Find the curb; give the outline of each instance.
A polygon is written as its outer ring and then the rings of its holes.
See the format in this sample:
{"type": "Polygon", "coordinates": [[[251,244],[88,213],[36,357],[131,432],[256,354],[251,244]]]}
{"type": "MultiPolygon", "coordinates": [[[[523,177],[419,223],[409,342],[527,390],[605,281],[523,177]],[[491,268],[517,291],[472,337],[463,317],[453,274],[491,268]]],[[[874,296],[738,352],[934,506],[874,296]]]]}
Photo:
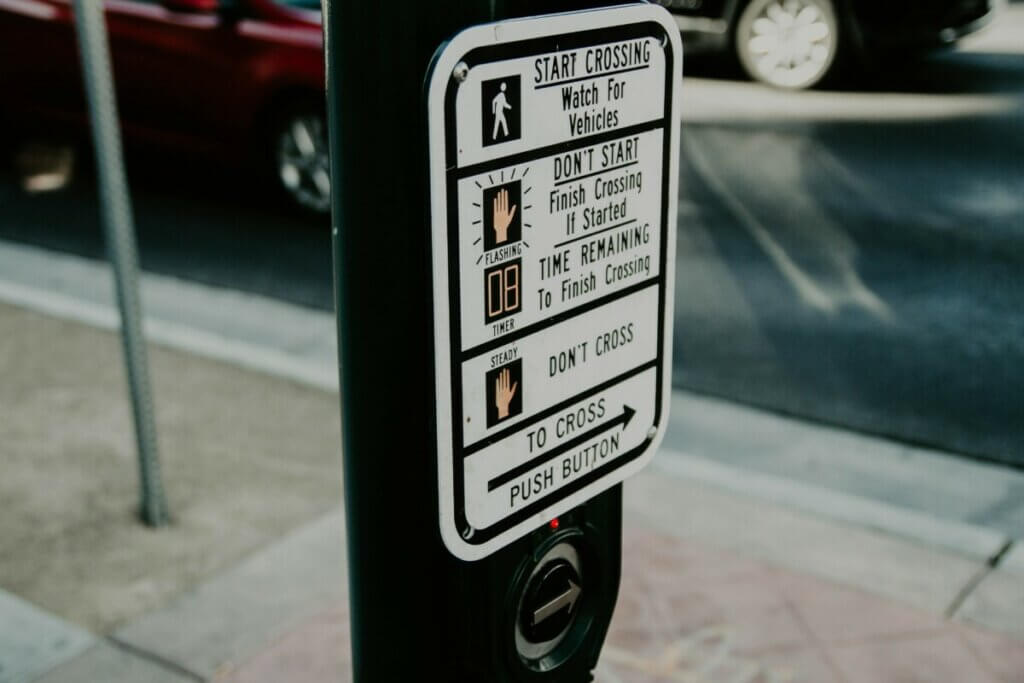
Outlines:
{"type": "MultiPolygon", "coordinates": [[[[663,447],[651,467],[670,475],[703,483],[741,496],[750,497],[850,525],[877,531],[933,548],[952,551],[968,558],[986,562],[997,556],[1011,539],[1004,534],[987,528],[955,521],[943,520],[910,509],[792,480],[742,469],[663,447]]],[[[1018,553],[1021,557],[1024,565],[1024,553],[1018,553]]]]}

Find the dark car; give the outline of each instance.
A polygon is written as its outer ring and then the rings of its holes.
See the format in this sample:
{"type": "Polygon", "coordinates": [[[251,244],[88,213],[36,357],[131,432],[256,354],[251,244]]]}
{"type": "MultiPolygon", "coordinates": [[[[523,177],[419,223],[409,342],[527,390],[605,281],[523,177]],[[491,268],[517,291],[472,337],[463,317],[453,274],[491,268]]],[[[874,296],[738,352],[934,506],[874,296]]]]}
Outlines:
{"type": "MultiPolygon", "coordinates": [[[[105,5],[119,110],[128,143],[154,145],[176,152],[182,151],[239,167],[256,168],[298,205],[316,212],[328,211],[330,186],[324,101],[325,73],[319,0],[106,0],[105,5]]],[[[85,101],[70,0],[0,0],[0,113],[15,127],[31,126],[46,131],[86,130],[85,101]]]]}
{"type": "Polygon", "coordinates": [[[993,15],[998,0],[657,0],[674,14],[686,45],[692,52],[708,50],[733,51],[743,69],[751,78],[782,88],[798,89],[811,87],[830,74],[835,65],[847,57],[874,57],[879,55],[918,53],[955,43],[959,38],[983,26],[993,15]]]}

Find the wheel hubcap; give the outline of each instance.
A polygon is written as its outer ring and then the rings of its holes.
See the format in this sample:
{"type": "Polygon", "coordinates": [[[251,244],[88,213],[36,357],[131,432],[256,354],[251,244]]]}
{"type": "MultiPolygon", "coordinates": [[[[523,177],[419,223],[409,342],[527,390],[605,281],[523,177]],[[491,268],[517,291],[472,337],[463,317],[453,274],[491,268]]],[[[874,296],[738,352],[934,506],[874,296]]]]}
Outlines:
{"type": "Polygon", "coordinates": [[[801,87],[818,79],[829,66],[835,47],[835,37],[827,18],[817,4],[809,0],[780,0],[767,5],[753,21],[747,41],[748,50],[754,67],[766,82],[789,87],[801,87]]]}
{"type": "Polygon", "coordinates": [[[319,117],[311,115],[294,117],[283,129],[278,143],[278,160],[279,176],[283,186],[301,206],[320,212],[328,211],[330,203],[330,181],[326,131],[323,120],[319,117]]]}

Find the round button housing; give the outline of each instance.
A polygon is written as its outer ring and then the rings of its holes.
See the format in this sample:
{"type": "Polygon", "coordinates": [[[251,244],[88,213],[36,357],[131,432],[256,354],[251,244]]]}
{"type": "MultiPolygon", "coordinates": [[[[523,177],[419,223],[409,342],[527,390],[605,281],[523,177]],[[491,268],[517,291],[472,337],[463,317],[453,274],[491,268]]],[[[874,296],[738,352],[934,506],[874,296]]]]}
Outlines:
{"type": "Polygon", "coordinates": [[[521,630],[526,640],[532,643],[544,643],[555,639],[567,629],[575,614],[575,609],[582,591],[580,577],[575,567],[566,559],[557,559],[540,567],[540,571],[534,575],[526,589],[520,615],[521,630]]]}
{"type": "Polygon", "coordinates": [[[571,630],[579,609],[580,600],[584,599],[584,578],[578,551],[570,542],[560,542],[542,556],[526,581],[520,599],[516,617],[515,640],[518,653],[527,660],[538,660],[553,652],[571,630]]]}

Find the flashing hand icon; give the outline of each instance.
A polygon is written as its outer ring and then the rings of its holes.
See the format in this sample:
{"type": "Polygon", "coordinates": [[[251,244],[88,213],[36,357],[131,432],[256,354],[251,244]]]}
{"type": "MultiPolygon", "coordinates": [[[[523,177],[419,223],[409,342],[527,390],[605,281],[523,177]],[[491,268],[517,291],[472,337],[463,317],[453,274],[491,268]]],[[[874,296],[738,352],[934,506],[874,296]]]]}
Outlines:
{"type": "Polygon", "coordinates": [[[506,189],[502,189],[497,194],[493,200],[493,226],[495,233],[495,240],[496,244],[500,244],[504,242],[508,239],[508,229],[514,217],[517,208],[514,204],[509,209],[509,194],[506,189]]]}
{"type": "Polygon", "coordinates": [[[511,382],[510,370],[506,368],[499,373],[495,380],[495,403],[497,410],[498,420],[503,419],[509,416],[509,406],[518,386],[518,382],[511,382]]]}

